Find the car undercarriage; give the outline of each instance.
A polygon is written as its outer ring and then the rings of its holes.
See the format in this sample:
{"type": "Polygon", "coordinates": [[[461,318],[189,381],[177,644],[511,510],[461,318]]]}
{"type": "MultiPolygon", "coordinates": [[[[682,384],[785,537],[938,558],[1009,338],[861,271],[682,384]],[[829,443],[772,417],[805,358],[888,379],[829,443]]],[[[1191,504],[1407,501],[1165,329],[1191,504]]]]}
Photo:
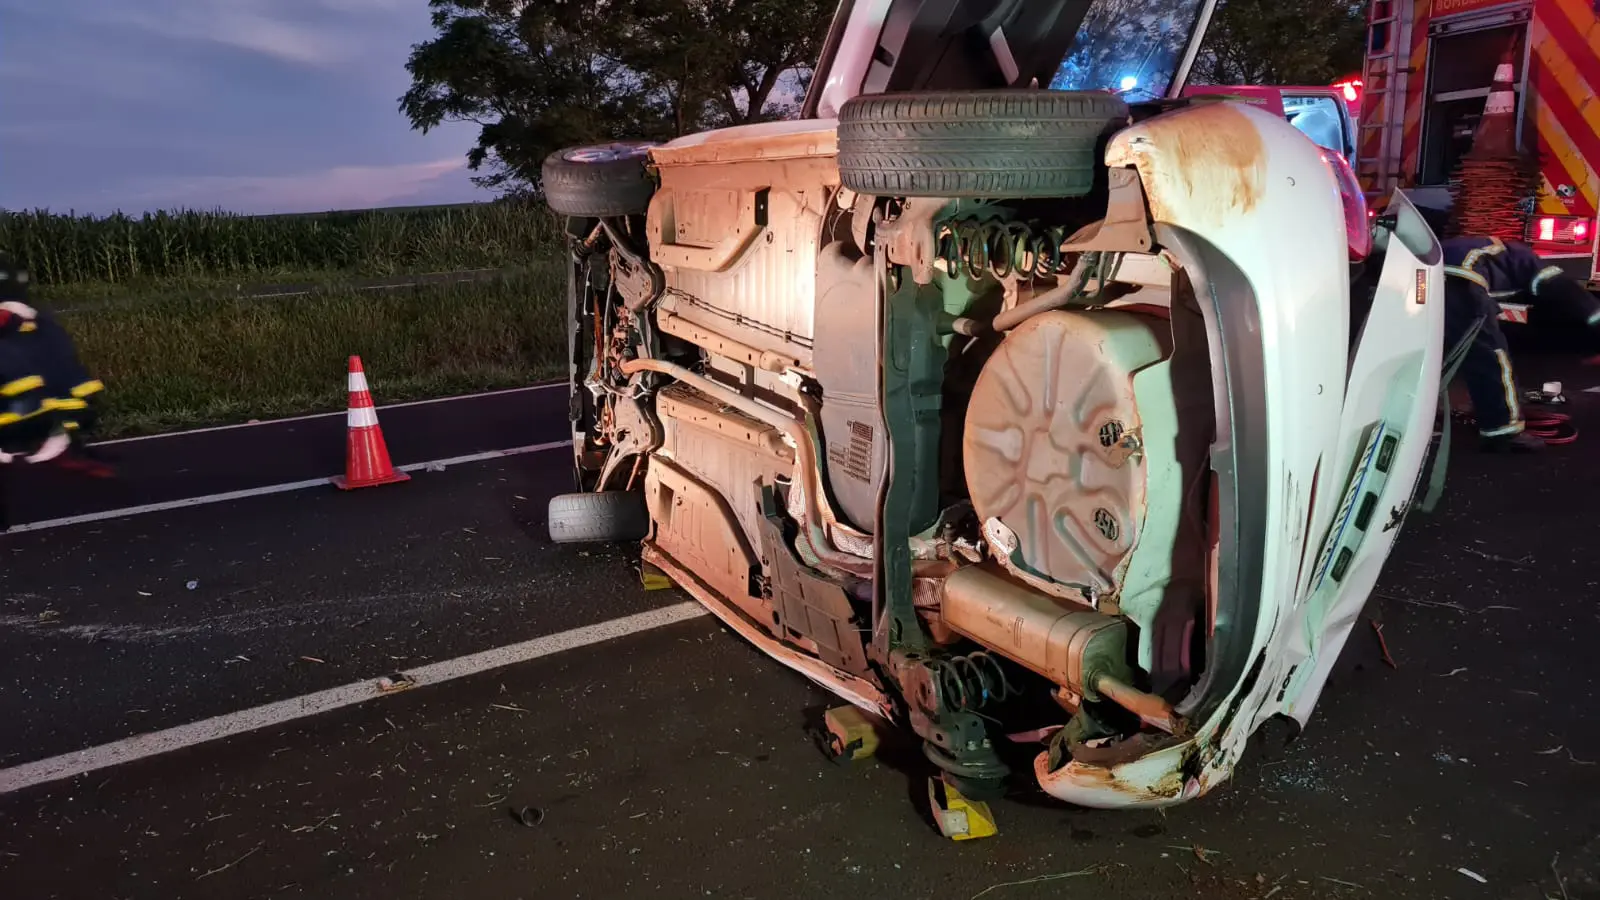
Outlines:
{"type": "Polygon", "coordinates": [[[862,709],[909,728],[951,789],[973,799],[997,796],[1020,769],[1056,798],[1094,806],[1162,805],[1194,797],[1225,776],[1254,726],[1275,714],[1302,718],[1344,630],[1323,631],[1375,577],[1394,535],[1365,540],[1378,507],[1404,517],[1428,444],[1413,438],[1437,391],[1437,354],[1421,340],[1438,322],[1413,311],[1397,344],[1370,351],[1361,324],[1392,292],[1425,292],[1438,273],[1431,233],[1404,210],[1379,225],[1398,236],[1351,268],[1333,165],[1286,123],[1232,104],[1202,100],[1127,101],[1110,92],[1028,88],[860,93],[830,117],[729,128],[657,145],[620,143],[556,153],[544,167],[545,197],[569,224],[573,436],[580,491],[551,501],[550,530],[556,540],[642,540],[643,558],[766,653],[862,709]],[[1270,263],[1242,261],[1227,231],[1241,221],[1266,234],[1291,208],[1316,236],[1298,264],[1338,285],[1300,293],[1302,332],[1277,332],[1289,312],[1268,305],[1270,263]],[[1285,448],[1280,427],[1316,431],[1321,440],[1285,448]],[[1361,393],[1359,403],[1323,376],[1336,372],[1361,393]]]}

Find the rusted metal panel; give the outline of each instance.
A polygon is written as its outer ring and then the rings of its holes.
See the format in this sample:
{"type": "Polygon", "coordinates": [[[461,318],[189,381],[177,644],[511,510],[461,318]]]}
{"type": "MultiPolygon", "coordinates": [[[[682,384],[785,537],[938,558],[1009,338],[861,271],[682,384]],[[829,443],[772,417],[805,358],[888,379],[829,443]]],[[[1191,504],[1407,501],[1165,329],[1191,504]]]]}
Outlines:
{"type": "Polygon", "coordinates": [[[1116,135],[1107,151],[1106,164],[1116,167],[1134,166],[1140,174],[1152,216],[1156,221],[1222,224],[1232,217],[1250,213],[1260,202],[1266,189],[1267,152],[1259,130],[1242,110],[1229,102],[1198,105],[1150,118],[1116,135]]]}

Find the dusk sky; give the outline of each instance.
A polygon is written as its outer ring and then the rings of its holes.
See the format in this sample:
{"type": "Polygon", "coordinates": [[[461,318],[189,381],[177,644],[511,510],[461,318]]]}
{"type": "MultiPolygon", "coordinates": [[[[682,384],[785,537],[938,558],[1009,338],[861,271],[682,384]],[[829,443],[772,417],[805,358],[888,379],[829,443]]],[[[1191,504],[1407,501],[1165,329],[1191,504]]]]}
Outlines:
{"type": "Polygon", "coordinates": [[[431,35],[426,0],[0,0],[0,208],[105,213],[182,207],[268,213],[452,202],[490,198],[469,183],[463,155],[473,142],[475,126],[448,126],[425,136],[410,130],[396,103],[410,83],[403,66],[411,45],[431,35]]]}

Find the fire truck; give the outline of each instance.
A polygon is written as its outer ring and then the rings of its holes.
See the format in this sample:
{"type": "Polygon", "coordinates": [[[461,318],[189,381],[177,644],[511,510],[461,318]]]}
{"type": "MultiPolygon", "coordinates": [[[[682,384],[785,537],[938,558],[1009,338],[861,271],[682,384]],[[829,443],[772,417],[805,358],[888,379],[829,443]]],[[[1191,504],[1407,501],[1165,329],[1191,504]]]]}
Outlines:
{"type": "MultiPolygon", "coordinates": [[[[1356,171],[1370,199],[1379,203],[1399,187],[1420,207],[1441,211],[1450,207],[1450,175],[1470,148],[1499,64],[1509,54],[1514,66],[1518,151],[1537,153],[1542,184],[1522,205],[1526,239],[1539,254],[1600,291],[1600,243],[1596,240],[1600,187],[1600,0],[1372,0],[1369,12],[1366,58],[1359,87],[1362,97],[1356,127],[1356,171]]],[[[1508,307],[1502,318],[1525,322],[1525,310],[1508,307]]]]}

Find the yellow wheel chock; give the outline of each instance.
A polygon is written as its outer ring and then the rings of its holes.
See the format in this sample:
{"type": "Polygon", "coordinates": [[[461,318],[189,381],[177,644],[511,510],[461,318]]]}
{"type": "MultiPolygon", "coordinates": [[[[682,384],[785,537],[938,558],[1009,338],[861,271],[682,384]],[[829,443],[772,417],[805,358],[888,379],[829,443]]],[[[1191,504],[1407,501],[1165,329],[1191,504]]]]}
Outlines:
{"type": "Polygon", "coordinates": [[[943,836],[955,841],[971,840],[994,836],[998,831],[994,815],[987,802],[966,799],[946,778],[929,779],[928,793],[930,806],[935,823],[943,836]]]}
{"type": "Polygon", "coordinates": [[[674,586],[671,580],[658,568],[647,563],[641,563],[639,572],[643,589],[647,591],[653,591],[670,589],[674,586]]]}
{"type": "Polygon", "coordinates": [[[879,745],[879,735],[877,726],[871,717],[856,707],[847,706],[828,709],[824,715],[828,752],[836,760],[847,758],[853,762],[873,757],[879,745]]]}

